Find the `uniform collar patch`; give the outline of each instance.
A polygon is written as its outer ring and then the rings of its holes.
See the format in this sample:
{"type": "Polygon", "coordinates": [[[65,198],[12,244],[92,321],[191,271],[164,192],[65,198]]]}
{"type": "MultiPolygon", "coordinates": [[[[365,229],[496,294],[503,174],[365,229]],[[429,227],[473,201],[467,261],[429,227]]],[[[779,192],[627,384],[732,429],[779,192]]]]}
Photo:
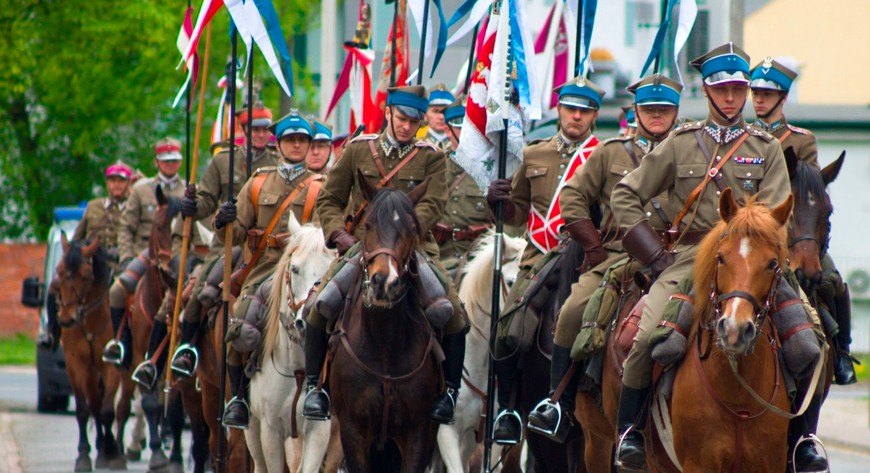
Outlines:
{"type": "Polygon", "coordinates": [[[786,126],[786,120],[780,120],[772,124],[768,124],[761,120],[762,119],[757,118],[754,124],[759,128],[769,133],[772,133],[786,126]]]}
{"type": "Polygon", "coordinates": [[[721,126],[713,122],[709,122],[704,128],[705,132],[718,144],[726,144],[735,140],[743,134],[745,130],[742,124],[729,127],[725,126],[721,126]]]}
{"type": "Polygon", "coordinates": [[[401,145],[397,143],[393,143],[391,139],[384,139],[383,137],[378,141],[381,147],[388,159],[402,159],[411,152],[415,145],[413,142],[406,145],[401,145]]]}
{"type": "Polygon", "coordinates": [[[557,136],[556,144],[556,148],[558,152],[562,152],[563,150],[567,153],[573,155],[577,150],[583,144],[583,140],[571,141],[560,132],[557,136]]]}
{"type": "Polygon", "coordinates": [[[646,154],[650,152],[653,147],[653,143],[641,136],[637,136],[635,140],[635,144],[646,154]]]}
{"type": "Polygon", "coordinates": [[[294,163],[280,162],[277,168],[278,174],[288,183],[292,182],[304,173],[305,169],[304,162],[296,164],[294,163]]]}

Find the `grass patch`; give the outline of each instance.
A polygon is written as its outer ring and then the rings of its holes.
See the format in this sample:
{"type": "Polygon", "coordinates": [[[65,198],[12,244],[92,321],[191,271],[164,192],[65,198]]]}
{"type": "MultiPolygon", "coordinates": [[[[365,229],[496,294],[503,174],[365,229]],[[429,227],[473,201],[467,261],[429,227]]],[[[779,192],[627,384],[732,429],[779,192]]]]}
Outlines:
{"type": "Polygon", "coordinates": [[[35,341],[22,333],[15,336],[7,338],[0,338],[0,365],[4,366],[13,365],[34,365],[36,361],[36,350],[35,341]]]}
{"type": "Polygon", "coordinates": [[[856,364],[855,367],[857,379],[860,381],[866,381],[870,376],[870,354],[863,354],[853,353],[853,355],[861,361],[860,365],[856,364]]]}

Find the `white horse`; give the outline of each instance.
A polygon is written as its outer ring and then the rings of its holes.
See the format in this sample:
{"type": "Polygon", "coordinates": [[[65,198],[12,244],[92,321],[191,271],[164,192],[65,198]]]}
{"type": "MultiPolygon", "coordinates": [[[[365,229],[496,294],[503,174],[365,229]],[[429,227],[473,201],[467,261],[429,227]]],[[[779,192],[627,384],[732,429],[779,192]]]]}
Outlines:
{"type": "MultiPolygon", "coordinates": [[[[287,468],[294,472],[301,461],[301,438],[291,439],[291,426],[295,422],[300,438],[306,423],[301,416],[304,395],[303,377],[296,379],[297,373],[304,373],[304,355],[301,344],[301,335],[295,325],[296,313],[306,299],[309,291],[324,274],[335,257],[335,251],[327,249],[321,229],[309,224],[300,226],[291,212],[288,230],[292,236],[282,257],[277,265],[269,303],[266,327],[264,331],[261,369],[252,377],[250,391],[250,425],[245,434],[256,472],[282,473],[287,468]],[[298,400],[294,418],[293,399],[298,400]]],[[[305,471],[318,471],[328,446],[330,422],[307,422],[320,425],[308,427],[312,441],[305,441],[307,452],[305,471]]]]}
{"type": "MultiPolygon", "coordinates": [[[[462,270],[463,278],[459,285],[458,294],[465,305],[472,328],[467,336],[464,365],[467,373],[456,405],[454,425],[441,425],[437,435],[437,442],[443,463],[449,473],[461,473],[467,471],[469,460],[478,446],[474,433],[479,427],[484,399],[469,386],[468,381],[478,390],[485,391],[487,382],[489,349],[489,334],[492,295],[494,251],[494,234],[491,230],[479,242],[469,255],[469,260],[462,270]]],[[[501,293],[502,307],[509,286],[513,284],[519,271],[519,265],[527,240],[505,235],[502,272],[504,283],[501,293]]]]}

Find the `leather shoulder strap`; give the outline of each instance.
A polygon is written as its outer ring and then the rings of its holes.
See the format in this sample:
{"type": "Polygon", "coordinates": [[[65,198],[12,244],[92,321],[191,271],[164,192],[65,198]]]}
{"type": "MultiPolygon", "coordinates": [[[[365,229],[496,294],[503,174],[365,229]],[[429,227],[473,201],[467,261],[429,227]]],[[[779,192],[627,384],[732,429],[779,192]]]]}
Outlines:
{"type": "MultiPolygon", "coordinates": [[[[654,197],[651,199],[651,203],[654,209],[658,215],[660,219],[667,224],[669,224],[669,219],[667,215],[664,211],[658,199],[654,197]]],[[[635,167],[639,167],[640,164],[636,154],[631,140],[623,142],[626,150],[632,161],[634,163],[635,167]]],[[[612,211],[610,217],[613,217],[612,211]]],[[[610,221],[608,218],[608,225],[610,221]]]]}
{"type": "Polygon", "coordinates": [[[310,222],[318,195],[323,184],[323,177],[319,175],[309,185],[305,200],[301,222],[303,225],[310,222]]]}
{"type": "Polygon", "coordinates": [[[448,190],[448,194],[452,193],[455,189],[456,190],[467,175],[467,171],[463,171],[460,175],[458,175],[456,179],[453,181],[448,190]]]}
{"type": "MultiPolygon", "coordinates": [[[[699,146],[709,166],[713,159],[712,155],[702,137],[701,130],[695,130],[694,135],[699,146]]],[[[717,174],[713,179],[720,191],[724,191],[725,186],[721,175],[717,174]]]]}
{"type": "Polygon", "coordinates": [[[309,186],[309,184],[320,176],[316,174],[308,177],[293,190],[282,203],[278,210],[273,216],[268,225],[262,238],[261,238],[256,250],[249,261],[247,267],[253,268],[259,258],[262,254],[267,244],[268,236],[272,234],[282,216],[289,206],[292,203],[302,190],[309,186]]]}
{"type": "Polygon", "coordinates": [[[258,213],[258,205],[259,195],[268,174],[259,174],[253,177],[251,189],[250,194],[255,214],[258,213]]]}
{"type": "Polygon", "coordinates": [[[382,177],[388,174],[385,168],[373,141],[368,141],[369,147],[371,151],[374,163],[375,163],[382,177]]]}
{"type": "Polygon", "coordinates": [[[780,137],[779,136],[779,141],[780,143],[784,143],[784,141],[794,132],[790,129],[787,129],[785,133],[780,137]]]}

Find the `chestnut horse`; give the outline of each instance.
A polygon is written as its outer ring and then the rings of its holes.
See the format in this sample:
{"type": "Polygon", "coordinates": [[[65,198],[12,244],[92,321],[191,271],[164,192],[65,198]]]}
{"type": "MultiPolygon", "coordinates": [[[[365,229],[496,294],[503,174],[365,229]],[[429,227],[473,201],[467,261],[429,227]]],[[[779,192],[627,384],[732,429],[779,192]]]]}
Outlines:
{"type": "Polygon", "coordinates": [[[423,197],[429,184],[428,179],[407,194],[399,190],[384,188],[376,193],[361,175],[359,179],[364,196],[370,204],[362,224],[364,231],[359,258],[350,263],[361,265],[362,278],[354,284],[348,306],[336,324],[333,359],[328,365],[332,399],[332,410],[340,425],[340,436],[348,472],[424,472],[432,456],[438,425],[430,419],[435,398],[439,390],[440,369],[433,354],[435,336],[420,306],[419,291],[411,274],[416,264],[427,264],[415,259],[425,231],[416,217],[414,206],[423,197]]]}
{"type": "Polygon", "coordinates": [[[72,388],[76,406],[76,414],[79,430],[78,456],[75,462],[74,471],[92,471],[90,454],[91,448],[88,438],[88,422],[90,417],[94,418],[96,428],[97,468],[126,469],[126,462],[120,447],[121,439],[114,436],[112,426],[115,419],[114,397],[120,384],[120,373],[101,359],[101,348],[113,337],[107,296],[111,275],[104,250],[98,240],[91,242],[80,240],[69,242],[64,232],[61,237],[63,256],[56,269],[58,320],[62,328],[61,339],[66,359],[66,368],[72,388]]]}

